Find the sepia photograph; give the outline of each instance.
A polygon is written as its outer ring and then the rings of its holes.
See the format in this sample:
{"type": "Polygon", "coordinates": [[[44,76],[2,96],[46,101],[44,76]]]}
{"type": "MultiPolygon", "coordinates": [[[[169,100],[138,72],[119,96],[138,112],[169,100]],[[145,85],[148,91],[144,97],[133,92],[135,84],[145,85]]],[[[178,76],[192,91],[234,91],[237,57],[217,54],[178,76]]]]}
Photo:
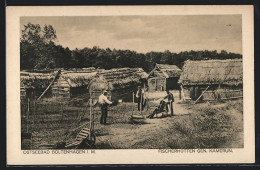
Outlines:
{"type": "Polygon", "coordinates": [[[19,87],[18,101],[20,105],[18,109],[20,139],[19,149],[27,154],[46,152],[78,153],[87,150],[96,151],[154,150],[158,153],[185,153],[202,152],[223,154],[232,153],[237,149],[245,149],[245,125],[249,125],[245,120],[245,99],[244,94],[249,89],[245,89],[245,54],[243,44],[243,14],[171,14],[167,15],[151,14],[138,14],[128,15],[120,14],[114,15],[80,15],[68,16],[45,15],[19,16],[18,30],[19,74],[15,85],[19,87]]]}
{"type": "Polygon", "coordinates": [[[159,149],[174,148],[181,149],[204,148],[243,148],[243,87],[242,42],[242,15],[205,16],[138,16],[50,17],[21,17],[20,65],[21,99],[21,115],[22,149],[59,148],[133,149],[159,149]]]}

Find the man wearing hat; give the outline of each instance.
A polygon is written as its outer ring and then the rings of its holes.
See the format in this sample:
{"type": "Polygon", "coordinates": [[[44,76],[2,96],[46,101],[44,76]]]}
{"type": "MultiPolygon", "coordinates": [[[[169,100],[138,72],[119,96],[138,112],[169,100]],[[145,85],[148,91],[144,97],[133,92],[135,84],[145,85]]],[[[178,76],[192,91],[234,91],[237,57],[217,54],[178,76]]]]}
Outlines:
{"type": "Polygon", "coordinates": [[[138,86],[138,89],[136,93],[136,96],[138,104],[138,111],[143,110],[144,106],[144,90],[140,87],[142,86],[138,86]]]}
{"type": "Polygon", "coordinates": [[[172,117],[174,113],[173,108],[174,97],[172,93],[168,90],[166,90],[167,94],[164,98],[165,100],[166,98],[166,110],[168,114],[168,112],[170,107],[170,113],[172,117]]]}
{"type": "Polygon", "coordinates": [[[101,107],[101,115],[100,124],[102,124],[106,125],[107,112],[107,108],[108,104],[112,104],[112,102],[108,100],[107,95],[107,91],[105,90],[102,92],[104,93],[99,96],[99,100],[98,100],[101,107]]]}

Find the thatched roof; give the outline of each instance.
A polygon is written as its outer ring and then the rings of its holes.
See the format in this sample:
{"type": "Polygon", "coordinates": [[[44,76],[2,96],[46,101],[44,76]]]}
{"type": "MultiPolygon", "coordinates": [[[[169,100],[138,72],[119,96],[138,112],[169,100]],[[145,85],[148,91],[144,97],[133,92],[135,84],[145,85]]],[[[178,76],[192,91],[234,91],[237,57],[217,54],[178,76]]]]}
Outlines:
{"type": "MultiPolygon", "coordinates": [[[[61,72],[59,76],[60,77],[64,78],[68,83],[70,87],[87,86],[91,79],[96,75],[97,71],[94,67],[89,67],[91,68],[75,68],[65,69],[61,69],[61,72]]],[[[32,87],[37,88],[47,88],[47,87],[55,77],[57,70],[55,71],[43,72],[39,71],[35,72],[36,71],[27,72],[29,71],[21,71],[20,74],[21,82],[21,86],[23,86],[26,88],[32,87]]]]}
{"type": "Polygon", "coordinates": [[[101,71],[98,73],[96,78],[92,80],[89,87],[90,89],[90,86],[95,86],[95,89],[105,89],[110,90],[127,88],[128,87],[135,86],[139,84],[141,84],[141,79],[146,79],[148,75],[142,68],[116,68],[118,69],[105,70],[101,71]]]}
{"type": "MultiPolygon", "coordinates": [[[[146,79],[148,75],[142,68],[121,68],[108,70],[100,69],[96,69],[93,67],[89,67],[91,68],[81,68],[61,69],[61,72],[58,78],[62,78],[66,80],[66,81],[70,87],[74,87],[87,86],[94,77],[97,77],[97,74],[105,80],[109,82],[110,82],[112,88],[117,87],[122,87],[128,84],[128,85],[134,82],[139,82],[140,79],[146,79]]],[[[21,71],[20,73],[21,81],[21,85],[25,87],[26,88],[32,87],[37,88],[46,88],[51,82],[55,77],[57,71],[41,72],[33,72],[21,71]]]]}
{"type": "Polygon", "coordinates": [[[238,85],[243,83],[243,74],[242,59],[236,59],[232,60],[217,60],[195,61],[185,61],[183,68],[183,71],[180,77],[180,82],[184,85],[202,85],[217,84],[234,85],[238,85]]]}
{"type": "Polygon", "coordinates": [[[74,87],[87,86],[93,77],[95,77],[97,73],[97,70],[93,67],[89,67],[91,68],[74,69],[76,68],[70,69],[66,69],[61,70],[61,74],[60,77],[64,78],[68,83],[70,87],[74,87]]]}
{"type": "Polygon", "coordinates": [[[178,77],[180,76],[182,71],[178,66],[174,65],[160,64],[156,64],[154,69],[149,73],[149,77],[160,77],[165,78],[178,77]]]}
{"type": "Polygon", "coordinates": [[[40,72],[35,72],[21,71],[20,74],[20,80],[21,86],[25,87],[26,88],[46,88],[54,78],[56,73],[55,71],[45,72],[44,73],[40,72]]]}

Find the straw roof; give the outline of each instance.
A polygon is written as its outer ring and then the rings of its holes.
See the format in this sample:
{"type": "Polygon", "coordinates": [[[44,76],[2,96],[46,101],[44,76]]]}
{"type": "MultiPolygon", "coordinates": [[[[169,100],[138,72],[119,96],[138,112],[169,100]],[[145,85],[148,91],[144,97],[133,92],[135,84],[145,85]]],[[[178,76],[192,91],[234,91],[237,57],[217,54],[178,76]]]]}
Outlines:
{"type": "Polygon", "coordinates": [[[167,78],[174,77],[178,77],[180,76],[182,71],[181,70],[178,66],[174,65],[160,64],[156,64],[154,69],[150,72],[149,77],[154,77],[154,76],[158,77],[167,78]]]}
{"type": "Polygon", "coordinates": [[[61,73],[60,77],[64,78],[68,83],[70,87],[74,87],[87,86],[93,77],[95,77],[97,73],[97,70],[93,67],[89,67],[91,68],[84,68],[80,69],[72,68],[74,69],[61,70],[61,73]]]}
{"type": "Polygon", "coordinates": [[[243,76],[242,59],[236,59],[232,60],[217,60],[195,61],[185,61],[183,68],[183,71],[180,77],[179,81],[185,85],[202,85],[217,84],[234,85],[236,86],[243,83],[243,76]]]}
{"type": "MultiPolygon", "coordinates": [[[[61,72],[58,78],[66,79],[65,80],[71,88],[72,87],[88,86],[88,85],[92,79],[98,75],[110,83],[111,88],[119,87],[121,88],[128,84],[139,82],[140,79],[144,79],[147,78],[148,74],[141,68],[121,68],[108,70],[100,69],[96,69],[93,67],[89,67],[91,68],[81,68],[61,69],[61,72]]],[[[57,73],[57,71],[53,70],[49,71],[43,71],[45,72],[37,71],[38,72],[32,71],[20,71],[21,86],[25,87],[26,88],[32,87],[37,88],[47,88],[47,87],[55,77],[57,73]]]]}
{"type": "MultiPolygon", "coordinates": [[[[63,78],[67,81],[69,86],[72,87],[87,86],[91,79],[96,75],[97,71],[94,67],[89,67],[91,68],[75,68],[65,69],[61,69],[61,72],[59,76],[63,78]]],[[[20,74],[21,82],[21,86],[23,86],[26,88],[32,87],[37,88],[47,88],[47,87],[55,77],[57,71],[42,72],[40,71],[35,72],[21,71],[20,74]]]]}
{"type": "Polygon", "coordinates": [[[92,89],[94,85],[95,90],[96,89],[106,89],[108,90],[121,89],[141,84],[140,79],[146,79],[148,75],[142,68],[117,68],[119,69],[104,70],[98,73],[96,78],[92,80],[89,86],[90,89],[90,85],[92,89]]]}
{"type": "Polygon", "coordinates": [[[47,88],[47,87],[54,78],[55,77],[55,73],[58,73],[54,71],[46,72],[35,72],[21,71],[20,74],[20,85],[26,88],[47,88]]]}

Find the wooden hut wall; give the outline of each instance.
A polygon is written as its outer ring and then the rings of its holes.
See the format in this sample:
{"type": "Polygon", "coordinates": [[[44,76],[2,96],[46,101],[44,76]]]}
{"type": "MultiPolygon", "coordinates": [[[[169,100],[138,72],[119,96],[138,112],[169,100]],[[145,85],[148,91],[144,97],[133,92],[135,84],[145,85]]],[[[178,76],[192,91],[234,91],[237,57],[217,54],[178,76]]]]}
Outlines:
{"type": "Polygon", "coordinates": [[[54,98],[58,98],[69,99],[70,97],[70,87],[67,81],[62,77],[61,77],[56,81],[55,81],[53,86],[52,89],[52,94],[54,98]]]}
{"type": "Polygon", "coordinates": [[[123,102],[132,102],[133,98],[133,91],[134,93],[135,94],[137,90],[137,85],[136,87],[132,87],[121,89],[113,90],[112,93],[113,95],[111,96],[111,100],[116,101],[120,99],[122,99],[123,102]]]}
{"type": "Polygon", "coordinates": [[[21,86],[20,89],[20,99],[22,100],[26,98],[26,90],[24,86],[21,86]]]}
{"type": "MultiPolygon", "coordinates": [[[[119,89],[110,90],[106,90],[108,91],[108,98],[113,101],[117,101],[117,100],[121,99],[125,102],[132,102],[133,92],[136,92],[137,90],[137,86],[135,87],[131,87],[119,89]]],[[[102,94],[102,90],[98,89],[91,89],[93,90],[89,90],[90,96],[90,98],[97,100],[98,100],[99,96],[102,94]]]]}
{"type": "MultiPolygon", "coordinates": [[[[233,99],[242,98],[243,96],[243,89],[242,85],[238,86],[234,86],[220,85],[222,86],[216,85],[211,85],[211,87],[203,94],[202,99],[205,101],[211,101],[220,100],[233,99]]],[[[195,88],[196,87],[200,88],[201,91],[203,91],[208,87],[205,85],[201,86],[185,86],[183,90],[186,99],[191,99],[191,88],[195,88]]]]}
{"type": "Polygon", "coordinates": [[[243,90],[242,86],[229,86],[223,85],[219,88],[215,88],[215,90],[207,90],[203,95],[203,99],[206,100],[216,100],[220,99],[222,100],[229,99],[233,99],[242,98],[243,96],[243,90]]]}
{"type": "Polygon", "coordinates": [[[70,96],[71,98],[76,97],[90,98],[89,97],[89,93],[87,87],[88,86],[82,86],[78,87],[70,87],[70,96]]]}
{"type": "Polygon", "coordinates": [[[165,91],[166,89],[166,80],[167,79],[158,77],[154,77],[149,79],[148,80],[149,91],[151,92],[156,91],[165,91]]]}
{"type": "MultiPolygon", "coordinates": [[[[89,94],[90,98],[95,99],[93,100],[98,100],[99,96],[102,94],[103,90],[107,90],[108,92],[108,96],[113,96],[112,95],[112,92],[107,89],[109,89],[107,81],[105,81],[105,80],[98,77],[93,79],[92,79],[88,87],[89,94]]],[[[112,97],[108,97],[110,98],[112,97]]]]}
{"type": "Polygon", "coordinates": [[[178,90],[179,89],[179,85],[178,82],[179,77],[170,77],[172,78],[167,78],[166,81],[166,89],[173,90],[178,90]]]}
{"type": "MultiPolygon", "coordinates": [[[[107,94],[108,99],[114,101],[119,101],[117,100],[122,99],[123,102],[132,102],[133,98],[133,91],[135,95],[136,90],[137,92],[137,87],[131,87],[133,88],[118,89],[109,91],[108,89],[108,96],[107,94]]],[[[102,92],[101,90],[94,90],[90,92],[90,97],[93,99],[98,100],[99,96],[103,93],[102,92]]]]}

